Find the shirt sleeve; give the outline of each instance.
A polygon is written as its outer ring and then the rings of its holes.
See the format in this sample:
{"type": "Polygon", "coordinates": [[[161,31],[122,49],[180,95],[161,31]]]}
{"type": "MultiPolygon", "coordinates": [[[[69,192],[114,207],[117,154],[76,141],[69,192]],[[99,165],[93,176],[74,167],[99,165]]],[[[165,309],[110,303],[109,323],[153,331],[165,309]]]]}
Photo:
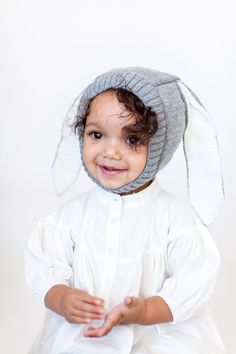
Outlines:
{"type": "Polygon", "coordinates": [[[212,294],[216,280],[217,272],[219,265],[219,254],[215,245],[208,231],[196,217],[194,219],[194,225],[188,227],[177,232],[170,233],[167,248],[167,278],[164,282],[161,290],[157,295],[163,298],[168,305],[172,313],[174,322],[186,320],[195,316],[199,313],[208,301],[212,294]]]}
{"type": "Polygon", "coordinates": [[[44,302],[45,295],[51,287],[57,284],[65,284],[69,286],[73,283],[73,279],[72,262],[74,245],[69,228],[65,224],[61,223],[55,215],[51,215],[42,219],[30,236],[25,248],[25,272],[26,282],[32,293],[39,301],[44,302]]]}

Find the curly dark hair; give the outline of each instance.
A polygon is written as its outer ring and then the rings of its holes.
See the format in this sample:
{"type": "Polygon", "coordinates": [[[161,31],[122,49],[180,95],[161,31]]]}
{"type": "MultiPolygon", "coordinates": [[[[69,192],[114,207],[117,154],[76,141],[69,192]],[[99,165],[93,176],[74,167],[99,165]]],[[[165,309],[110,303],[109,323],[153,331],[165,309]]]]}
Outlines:
{"type": "MultiPolygon", "coordinates": [[[[126,88],[110,88],[102,92],[115,92],[117,96],[118,101],[122,103],[130,114],[122,115],[121,114],[120,118],[126,118],[130,119],[135,118],[135,123],[127,125],[122,128],[125,136],[133,137],[133,136],[139,140],[142,145],[147,145],[150,138],[152,136],[155,134],[158,128],[157,115],[150,107],[144,105],[141,99],[128,89],[126,88]]],[[[89,113],[91,103],[96,96],[91,100],[89,101],[87,110],[84,116],[77,115],[74,122],[72,126],[75,134],[79,136],[83,131],[86,124],[86,119],[89,113]]]]}

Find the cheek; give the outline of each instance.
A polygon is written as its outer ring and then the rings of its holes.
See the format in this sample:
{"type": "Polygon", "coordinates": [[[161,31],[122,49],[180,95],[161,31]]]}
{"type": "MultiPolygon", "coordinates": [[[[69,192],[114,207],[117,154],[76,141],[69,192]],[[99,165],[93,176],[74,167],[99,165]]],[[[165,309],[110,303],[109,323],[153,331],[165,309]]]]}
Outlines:
{"type": "Polygon", "coordinates": [[[146,147],[143,153],[141,158],[140,159],[140,173],[142,173],[145,168],[147,161],[147,149],[146,147]]]}
{"type": "Polygon", "coordinates": [[[140,168],[144,169],[145,165],[146,167],[147,159],[148,151],[146,146],[142,146],[142,150],[138,153],[138,164],[140,167],[140,168]]]}
{"type": "Polygon", "coordinates": [[[141,157],[140,158],[137,164],[137,169],[139,169],[140,173],[143,171],[146,165],[147,157],[148,156],[144,155],[141,157]]]}
{"type": "Polygon", "coordinates": [[[142,173],[146,165],[147,159],[147,149],[143,149],[143,150],[137,153],[134,154],[136,155],[129,156],[129,161],[131,167],[132,165],[132,170],[135,175],[138,175],[142,173]]]}
{"type": "Polygon", "coordinates": [[[92,142],[88,139],[84,139],[83,147],[83,151],[82,156],[83,156],[83,160],[86,166],[90,165],[94,163],[96,159],[99,154],[99,148],[97,144],[91,143],[92,142]]]}
{"type": "Polygon", "coordinates": [[[90,162],[91,158],[91,148],[90,150],[89,145],[86,140],[85,138],[84,142],[83,147],[82,157],[83,155],[83,160],[86,165],[90,162]]]}

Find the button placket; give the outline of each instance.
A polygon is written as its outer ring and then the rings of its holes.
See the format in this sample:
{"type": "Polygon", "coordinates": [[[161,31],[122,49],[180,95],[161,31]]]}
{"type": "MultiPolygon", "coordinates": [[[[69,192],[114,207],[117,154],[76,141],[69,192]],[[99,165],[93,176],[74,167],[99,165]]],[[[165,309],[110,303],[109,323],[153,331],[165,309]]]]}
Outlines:
{"type": "Polygon", "coordinates": [[[101,286],[100,296],[106,300],[106,304],[109,308],[108,302],[111,295],[114,277],[116,272],[117,264],[118,260],[119,244],[120,224],[121,204],[121,200],[116,199],[112,201],[110,211],[108,217],[106,237],[106,247],[104,261],[104,269],[101,286]]]}

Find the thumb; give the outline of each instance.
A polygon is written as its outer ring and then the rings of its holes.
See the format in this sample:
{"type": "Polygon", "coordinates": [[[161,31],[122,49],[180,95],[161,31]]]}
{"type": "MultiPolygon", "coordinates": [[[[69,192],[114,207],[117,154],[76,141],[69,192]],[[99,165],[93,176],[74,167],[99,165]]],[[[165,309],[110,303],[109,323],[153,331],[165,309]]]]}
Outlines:
{"type": "Polygon", "coordinates": [[[128,308],[132,308],[134,307],[138,304],[138,300],[137,298],[132,296],[129,296],[124,299],[124,303],[128,308]]]}

